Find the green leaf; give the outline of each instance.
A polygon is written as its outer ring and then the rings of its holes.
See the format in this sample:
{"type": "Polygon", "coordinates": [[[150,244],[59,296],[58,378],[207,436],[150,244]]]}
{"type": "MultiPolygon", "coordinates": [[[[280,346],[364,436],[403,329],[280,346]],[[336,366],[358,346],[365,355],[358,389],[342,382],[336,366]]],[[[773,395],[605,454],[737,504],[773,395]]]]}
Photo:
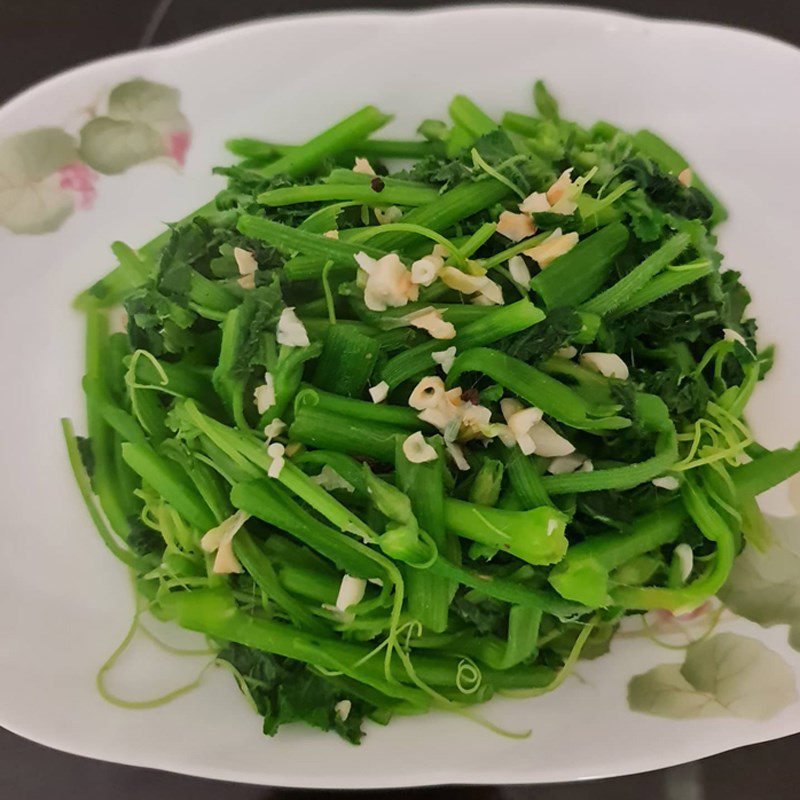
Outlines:
{"type": "Polygon", "coordinates": [[[74,203],[71,193],[62,187],[57,171],[63,167],[80,160],[73,136],[58,128],[39,128],[7,138],[0,143],[0,225],[14,233],[33,234],[55,231],[73,211],[74,203]]]}
{"type": "Polygon", "coordinates": [[[116,120],[108,117],[96,117],[87,123],[80,131],[80,152],[87,164],[103,174],[119,174],[134,166],[165,154],[165,149],[162,138],[154,128],[144,122],[116,120]]]}
{"type": "Polygon", "coordinates": [[[632,679],[628,687],[628,700],[631,710],[672,718],[702,718],[728,716],[760,720],[768,719],[797,699],[794,673],[784,660],[758,640],[731,633],[723,633],[690,645],[683,665],[671,664],[661,665],[632,679]]]}
{"type": "Polygon", "coordinates": [[[233,643],[229,643],[219,652],[219,658],[231,664],[240,676],[240,686],[247,691],[258,711],[264,718],[264,733],[273,737],[282,724],[299,721],[326,731],[333,730],[349,742],[357,744],[363,736],[361,725],[372,706],[347,693],[337,682],[311,672],[305,664],[233,643]],[[346,699],[351,700],[351,710],[344,721],[336,711],[336,703],[346,699]]]}
{"type": "Polygon", "coordinates": [[[737,559],[727,581],[718,596],[733,612],[765,627],[783,624],[790,625],[790,643],[795,649],[800,650],[800,538],[797,531],[797,518],[768,518],[772,532],[772,544],[764,553],[749,545],[737,559]]]}

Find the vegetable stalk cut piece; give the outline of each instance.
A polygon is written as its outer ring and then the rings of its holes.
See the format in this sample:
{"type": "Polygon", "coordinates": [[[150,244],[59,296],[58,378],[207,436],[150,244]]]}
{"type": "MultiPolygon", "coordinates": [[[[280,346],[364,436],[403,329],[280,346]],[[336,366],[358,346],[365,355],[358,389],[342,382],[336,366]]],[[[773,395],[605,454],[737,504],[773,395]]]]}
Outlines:
{"type": "Polygon", "coordinates": [[[549,581],[562,597],[594,608],[608,606],[612,601],[610,590],[610,571],[636,556],[646,553],[678,537],[685,522],[685,513],[680,503],[674,502],[636,521],[630,531],[596,535],[571,547],[563,560],[550,572],[549,581]]]}
{"type": "Polygon", "coordinates": [[[375,368],[380,346],[379,341],[349,326],[333,325],[327,329],[313,379],[314,384],[323,390],[346,397],[357,397],[362,395],[375,368]]]}
{"type": "Polygon", "coordinates": [[[673,236],[643,262],[622,278],[615,284],[585,304],[582,310],[603,316],[616,310],[625,302],[630,302],[636,293],[641,290],[669,264],[683,252],[690,243],[689,235],[680,233],[673,236]]]}
{"type": "Polygon", "coordinates": [[[437,200],[438,193],[435,189],[422,186],[398,186],[386,185],[378,191],[369,185],[349,184],[340,185],[328,183],[307,186],[276,189],[260,194],[257,201],[265,205],[275,207],[311,202],[350,201],[371,207],[382,208],[389,205],[412,206],[421,206],[437,200]]]}
{"type": "Polygon", "coordinates": [[[506,551],[530,564],[553,564],[561,560],[567,551],[566,529],[567,517],[556,509],[548,506],[524,511],[507,511],[448,498],[445,502],[445,523],[448,529],[459,536],[506,551]]]}
{"type": "MultiPolygon", "coordinates": [[[[404,222],[425,227],[435,231],[443,232],[463,219],[490,207],[507,196],[511,192],[504,184],[491,178],[486,178],[475,182],[462,184],[441,195],[438,199],[426,205],[415,208],[404,216],[404,222]]],[[[414,244],[418,241],[418,234],[404,232],[380,234],[370,241],[373,247],[379,247],[385,251],[397,251],[414,244]]]]}
{"type": "Polygon", "coordinates": [[[261,240],[274,247],[290,253],[298,252],[310,256],[332,261],[334,265],[341,267],[351,267],[355,271],[357,265],[353,257],[361,251],[372,257],[379,258],[386,253],[368,245],[362,246],[312,233],[259,217],[251,215],[243,215],[238,222],[238,230],[247,236],[261,240]]]}
{"type": "Polygon", "coordinates": [[[576,428],[590,430],[623,428],[630,425],[630,421],[622,417],[604,413],[603,409],[594,408],[569,386],[527,364],[504,353],[486,348],[475,348],[460,352],[447,376],[447,386],[456,385],[464,372],[478,371],[487,376],[526,402],[565,424],[576,428]]]}
{"type": "MultiPolygon", "coordinates": [[[[464,326],[448,344],[455,346],[458,352],[490,343],[533,326],[544,319],[544,313],[527,300],[520,300],[513,304],[487,312],[484,317],[464,326]]],[[[386,364],[381,373],[382,379],[388,383],[390,387],[395,387],[405,380],[413,377],[430,368],[432,361],[431,354],[441,348],[441,342],[431,341],[419,345],[394,357],[386,364]]]]}
{"type": "Polygon", "coordinates": [[[610,275],[614,259],[621,253],[627,242],[629,233],[621,223],[612,223],[579,242],[575,247],[537,275],[531,281],[531,288],[545,303],[548,309],[570,306],[575,307],[591,297],[606,281],[610,275]]]}
{"type": "MultiPolygon", "coordinates": [[[[428,441],[438,454],[438,460],[425,463],[412,463],[405,457],[399,439],[396,448],[395,458],[398,486],[409,498],[413,512],[419,524],[428,534],[441,552],[453,558],[457,555],[457,544],[446,530],[444,504],[445,489],[441,464],[444,457],[443,449],[439,441],[433,439],[428,441]]],[[[426,569],[409,568],[406,576],[409,612],[426,628],[432,631],[441,632],[447,628],[451,598],[455,592],[456,585],[446,578],[432,574],[426,569]]]]}

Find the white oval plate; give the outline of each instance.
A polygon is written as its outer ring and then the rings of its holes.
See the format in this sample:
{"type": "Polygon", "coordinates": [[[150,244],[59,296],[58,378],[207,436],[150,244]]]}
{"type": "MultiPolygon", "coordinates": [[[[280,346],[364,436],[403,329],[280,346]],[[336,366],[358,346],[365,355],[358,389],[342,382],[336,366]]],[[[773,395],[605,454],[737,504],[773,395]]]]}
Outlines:
{"type": "MultiPolygon", "coordinates": [[[[765,722],[732,719],[672,720],[632,713],[626,706],[626,685],[631,676],[680,657],[641,638],[615,639],[610,654],[579,666],[580,677],[549,696],[530,701],[497,700],[485,710],[492,720],[513,730],[533,728],[529,740],[503,739],[462,718],[440,714],[394,721],[386,729],[370,724],[364,745],[357,749],[331,736],[292,725],[268,740],[226,671],[214,670],[200,689],[154,711],[124,711],[101,700],[93,683],[98,666],[121,638],[133,607],[124,570],[112,560],[94,534],[69,474],[57,420],[64,414],[83,420],[79,383],[83,331],[80,318],[68,308],[71,298],[112,264],[108,244],[118,238],[135,245],[157,233],[159,220],[174,220],[208,199],[221,184],[209,167],[228,160],[221,144],[228,137],[247,134],[298,142],[368,101],[398,115],[387,134],[410,135],[421,118],[442,116],[452,94],[465,91],[491,112],[529,108],[532,81],[544,76],[567,114],[587,123],[603,117],[630,128],[649,127],[661,132],[692,159],[732,211],[720,237],[728,265],[742,269],[753,292],[763,340],[782,344],[775,370],[752,404],[755,429],[769,447],[800,439],[796,402],[800,385],[800,349],[793,345],[800,284],[796,269],[797,193],[794,177],[800,172],[800,51],[762,36],[708,25],[654,21],[587,10],[502,6],[417,13],[350,13],[282,19],[232,28],[167,47],[107,59],[67,72],[24,93],[0,110],[0,139],[40,126],[61,126],[74,133],[112,86],[139,76],[180,89],[180,107],[193,132],[184,171],[173,169],[187,140],[168,139],[186,126],[171,108],[159,129],[172,156],[97,178],[92,210],[74,210],[54,233],[25,236],[0,228],[4,292],[0,320],[5,381],[0,406],[5,432],[0,462],[0,500],[5,518],[0,563],[0,723],[11,730],[56,748],[102,759],[236,781],[303,787],[392,787],[445,783],[503,783],[565,781],[652,770],[800,731],[797,703],[765,722]]],[[[123,663],[112,688],[141,696],[186,680],[197,664],[140,651],[123,663]]],[[[93,176],[67,169],[45,183],[46,200],[91,202],[93,176]]],[[[763,640],[800,672],[800,654],[786,646],[786,628],[765,629],[737,620],[724,626],[763,640]]]]}

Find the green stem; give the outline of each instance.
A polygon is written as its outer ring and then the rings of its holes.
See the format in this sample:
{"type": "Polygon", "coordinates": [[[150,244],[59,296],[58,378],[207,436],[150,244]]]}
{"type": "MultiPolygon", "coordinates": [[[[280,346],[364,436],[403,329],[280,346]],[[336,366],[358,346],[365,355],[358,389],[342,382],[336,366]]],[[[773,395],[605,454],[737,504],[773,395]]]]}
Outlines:
{"type": "Polygon", "coordinates": [[[572,427],[589,430],[602,429],[616,429],[629,426],[630,420],[616,416],[598,418],[600,411],[594,409],[576,391],[550,376],[519,360],[499,351],[487,348],[475,348],[460,352],[448,374],[447,387],[455,386],[464,372],[478,372],[490,378],[532,406],[538,407],[546,414],[572,427]]]}
{"type": "MultiPolygon", "coordinates": [[[[521,300],[512,304],[487,311],[482,317],[463,327],[453,340],[448,341],[448,345],[455,345],[458,352],[494,342],[535,325],[544,319],[544,313],[527,300],[521,300]]],[[[431,354],[435,351],[442,349],[442,342],[435,340],[431,342],[425,342],[402,353],[389,360],[382,371],[381,376],[392,389],[404,381],[430,369],[433,364],[431,354]]]]}
{"type": "Polygon", "coordinates": [[[436,189],[424,187],[394,187],[386,184],[379,192],[368,185],[362,185],[321,183],[313,185],[282,188],[268,191],[259,195],[257,201],[263,205],[274,207],[313,202],[342,201],[352,201],[375,208],[381,208],[389,205],[408,206],[421,206],[434,201],[439,195],[436,189]]]}
{"type": "Polygon", "coordinates": [[[613,312],[625,302],[629,302],[636,293],[641,290],[688,247],[690,238],[688,234],[679,233],[674,235],[640,264],[609,288],[583,305],[581,310],[603,316],[613,312]]]}
{"type": "Polygon", "coordinates": [[[567,518],[555,508],[546,506],[523,511],[511,511],[473,504],[447,497],[444,504],[446,529],[464,538],[506,551],[528,563],[536,565],[557,563],[567,551],[565,532],[567,518]]]}

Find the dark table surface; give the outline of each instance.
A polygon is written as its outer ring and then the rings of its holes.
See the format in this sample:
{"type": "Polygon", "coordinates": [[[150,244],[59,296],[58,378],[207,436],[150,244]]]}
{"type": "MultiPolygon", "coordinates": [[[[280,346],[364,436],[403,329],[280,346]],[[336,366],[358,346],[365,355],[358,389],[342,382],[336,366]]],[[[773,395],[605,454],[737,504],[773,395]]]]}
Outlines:
{"type": "MultiPolygon", "coordinates": [[[[46,77],[77,64],[119,52],[170,42],[199,32],[242,21],[287,13],[342,8],[406,8],[444,5],[436,2],[328,2],[320,0],[115,0],[0,0],[0,102],[46,77]]],[[[792,800],[800,795],[800,735],[720,755],[692,764],[642,775],[569,785],[514,787],[466,787],[402,791],[402,796],[419,800],[459,795],[460,800],[694,800],[792,800]]],[[[0,728],[0,798],[11,800],[140,800],[225,798],[229,800],[302,800],[332,796],[337,793],[294,791],[230,784],[99,762],[54,751],[22,739],[0,728]]],[[[608,2],[599,0],[591,5],[655,16],[689,18],[750,28],[800,45],[800,3],[796,0],[619,0],[608,2]]],[[[365,792],[360,797],[385,796],[388,792],[365,792]]]]}

